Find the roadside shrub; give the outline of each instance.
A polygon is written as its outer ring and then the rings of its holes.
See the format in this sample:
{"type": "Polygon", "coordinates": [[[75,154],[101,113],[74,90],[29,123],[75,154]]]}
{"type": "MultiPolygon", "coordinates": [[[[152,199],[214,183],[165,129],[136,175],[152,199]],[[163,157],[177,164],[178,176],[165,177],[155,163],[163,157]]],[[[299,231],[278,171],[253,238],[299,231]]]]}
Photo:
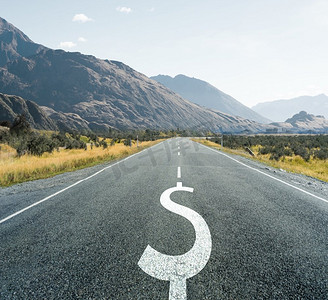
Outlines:
{"type": "Polygon", "coordinates": [[[11,143],[11,144],[16,150],[17,154],[19,157],[27,153],[28,153],[27,142],[28,141],[24,138],[20,139],[18,142],[14,143],[11,143]]]}
{"type": "MultiPolygon", "coordinates": [[[[256,145],[260,146],[259,153],[261,155],[265,155],[270,154],[270,159],[278,160],[282,157],[297,155],[302,157],[304,161],[309,161],[312,155],[320,160],[328,159],[328,135],[294,135],[290,136],[284,135],[257,135],[253,136],[237,135],[223,135],[223,142],[224,146],[233,149],[245,149],[243,148],[256,145]]],[[[213,137],[212,141],[219,144],[221,143],[221,137],[213,137]]]]}
{"type": "Polygon", "coordinates": [[[323,148],[319,150],[315,150],[314,153],[314,157],[321,160],[325,160],[328,159],[328,148],[323,148]]]}
{"type": "Polygon", "coordinates": [[[104,138],[103,140],[99,142],[100,146],[104,147],[102,148],[105,149],[109,146],[108,145],[107,143],[104,138]]]}
{"type": "Polygon", "coordinates": [[[272,160],[274,160],[279,161],[279,160],[281,156],[281,155],[278,154],[278,153],[275,153],[271,154],[271,155],[269,159],[272,160]]]}
{"type": "Polygon", "coordinates": [[[0,142],[4,143],[5,142],[9,142],[11,137],[9,131],[10,130],[1,130],[0,133],[0,142]]]}
{"type": "Polygon", "coordinates": [[[23,135],[25,135],[31,132],[31,127],[24,114],[22,115],[18,115],[15,119],[10,129],[10,133],[18,136],[23,135]]]}
{"type": "Polygon", "coordinates": [[[49,152],[50,153],[54,151],[55,145],[51,139],[44,135],[35,134],[31,134],[28,139],[26,144],[27,146],[27,150],[29,154],[40,156],[45,152],[49,152]]]}
{"type": "Polygon", "coordinates": [[[38,133],[33,132],[27,136],[23,137],[19,139],[17,144],[15,144],[16,146],[17,156],[21,156],[25,154],[29,154],[33,155],[40,156],[45,152],[49,152],[50,153],[54,150],[55,146],[55,143],[49,138],[47,136],[38,134],[38,133]]]}
{"type": "Polygon", "coordinates": [[[66,147],[66,146],[69,142],[69,140],[65,133],[61,133],[63,132],[59,133],[53,133],[51,136],[51,138],[54,143],[56,147],[56,148],[61,147],[66,147]]]}
{"type": "Polygon", "coordinates": [[[131,144],[131,139],[125,139],[124,142],[125,147],[126,146],[130,146],[131,144]]]}
{"type": "Polygon", "coordinates": [[[292,150],[289,148],[284,148],[284,156],[292,156],[293,154],[292,150]]]}
{"type": "Polygon", "coordinates": [[[259,152],[259,154],[266,155],[266,154],[270,154],[272,152],[272,148],[274,147],[271,146],[265,146],[261,148],[259,152]]]}
{"type": "Polygon", "coordinates": [[[68,139],[66,146],[66,149],[85,149],[86,147],[86,143],[80,140],[72,139],[68,139]]]}

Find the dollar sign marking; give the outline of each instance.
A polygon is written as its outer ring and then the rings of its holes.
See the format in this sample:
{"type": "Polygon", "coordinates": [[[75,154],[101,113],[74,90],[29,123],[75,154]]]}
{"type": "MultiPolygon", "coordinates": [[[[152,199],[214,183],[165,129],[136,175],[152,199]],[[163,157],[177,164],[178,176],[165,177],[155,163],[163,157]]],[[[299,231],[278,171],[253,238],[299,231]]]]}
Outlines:
{"type": "Polygon", "coordinates": [[[211,253],[212,243],[209,229],[203,218],[197,213],[191,209],[173,202],[170,198],[170,196],[173,192],[182,191],[193,192],[193,188],[187,187],[183,187],[181,182],[177,182],[177,187],[170,188],[163,192],[160,198],[160,202],[164,208],[189,220],[192,224],[194,228],[196,236],[193,247],[189,251],[182,255],[172,256],[160,253],[148,245],[142,255],[138,263],[139,267],[145,272],[151,276],[161,280],[170,281],[169,300],[182,300],[187,299],[186,286],[186,279],[193,277],[203,269],[208,261],[211,253]]]}

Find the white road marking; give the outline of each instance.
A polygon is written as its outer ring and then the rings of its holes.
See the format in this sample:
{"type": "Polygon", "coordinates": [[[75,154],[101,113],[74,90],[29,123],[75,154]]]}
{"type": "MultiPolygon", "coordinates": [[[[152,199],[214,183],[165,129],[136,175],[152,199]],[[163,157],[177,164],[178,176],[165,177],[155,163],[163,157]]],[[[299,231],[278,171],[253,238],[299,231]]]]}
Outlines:
{"type": "Polygon", "coordinates": [[[187,187],[183,187],[181,182],[178,182],[176,187],[169,188],[163,192],[160,198],[160,202],[164,208],[189,220],[192,224],[194,228],[196,237],[193,247],[186,253],[182,255],[172,256],[160,253],[148,245],[142,255],[138,263],[139,267],[145,272],[151,276],[161,280],[170,281],[169,300],[183,300],[187,299],[186,286],[186,279],[193,277],[203,269],[207,263],[210,257],[212,246],[211,234],[205,221],[199,214],[187,207],[177,204],[170,199],[170,195],[174,192],[181,191],[193,192],[193,188],[187,187]]]}
{"type": "Polygon", "coordinates": [[[180,156],[180,152],[178,152],[178,156],[180,156]]]}
{"type": "Polygon", "coordinates": [[[181,167],[178,167],[177,172],[177,178],[181,178],[181,167]]]}
{"type": "Polygon", "coordinates": [[[180,150],[180,146],[178,146],[178,150],[180,150]]]}
{"type": "Polygon", "coordinates": [[[244,166],[248,168],[264,175],[268,177],[286,185],[304,193],[318,199],[328,203],[328,200],[318,196],[300,188],[293,185],[289,183],[275,177],[257,169],[247,165],[235,159],[224,153],[220,152],[216,150],[206,146],[202,144],[199,144],[202,146],[216,153],[224,156],[244,166]]]}
{"type": "MultiPolygon", "coordinates": [[[[130,156],[111,165],[106,167],[91,175],[63,189],[32,204],[8,216],[3,219],[0,220],[0,224],[22,213],[27,210],[31,209],[31,208],[40,204],[69,189],[91,178],[116,165],[131,158],[136,155],[141,153],[149,149],[150,148],[147,148],[130,156]]],[[[154,147],[159,145],[164,142],[162,142],[160,143],[153,146],[154,147]]]]}

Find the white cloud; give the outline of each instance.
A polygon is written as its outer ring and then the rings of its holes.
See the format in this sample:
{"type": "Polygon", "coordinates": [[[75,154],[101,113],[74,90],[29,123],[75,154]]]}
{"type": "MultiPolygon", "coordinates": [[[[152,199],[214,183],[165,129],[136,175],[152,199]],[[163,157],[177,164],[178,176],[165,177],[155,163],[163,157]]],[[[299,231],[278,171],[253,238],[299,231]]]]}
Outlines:
{"type": "Polygon", "coordinates": [[[77,14],[73,17],[72,21],[75,22],[85,23],[91,21],[92,21],[94,20],[88,17],[84,14],[77,14]]]}
{"type": "Polygon", "coordinates": [[[60,42],[59,47],[62,48],[70,48],[68,49],[76,47],[76,44],[73,42],[67,41],[69,42],[60,42]]]}
{"type": "Polygon", "coordinates": [[[147,10],[150,12],[154,12],[155,10],[155,8],[153,7],[147,10]]]}
{"type": "Polygon", "coordinates": [[[86,41],[88,40],[83,37],[79,37],[78,40],[80,42],[88,42],[86,41]]]}
{"type": "Polygon", "coordinates": [[[124,13],[128,14],[132,12],[132,9],[128,7],[120,7],[120,6],[116,8],[116,10],[122,13],[124,13]]]}

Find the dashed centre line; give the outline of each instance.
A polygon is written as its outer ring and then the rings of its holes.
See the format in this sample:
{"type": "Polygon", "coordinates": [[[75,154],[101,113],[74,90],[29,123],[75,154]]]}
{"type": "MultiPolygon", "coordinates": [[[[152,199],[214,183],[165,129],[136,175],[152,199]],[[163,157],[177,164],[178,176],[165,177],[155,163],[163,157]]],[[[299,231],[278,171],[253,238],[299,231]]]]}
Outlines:
{"type": "Polygon", "coordinates": [[[177,178],[181,178],[181,167],[178,167],[177,172],[177,178]]]}
{"type": "Polygon", "coordinates": [[[178,156],[180,156],[180,152],[178,152],[178,156]]]}

